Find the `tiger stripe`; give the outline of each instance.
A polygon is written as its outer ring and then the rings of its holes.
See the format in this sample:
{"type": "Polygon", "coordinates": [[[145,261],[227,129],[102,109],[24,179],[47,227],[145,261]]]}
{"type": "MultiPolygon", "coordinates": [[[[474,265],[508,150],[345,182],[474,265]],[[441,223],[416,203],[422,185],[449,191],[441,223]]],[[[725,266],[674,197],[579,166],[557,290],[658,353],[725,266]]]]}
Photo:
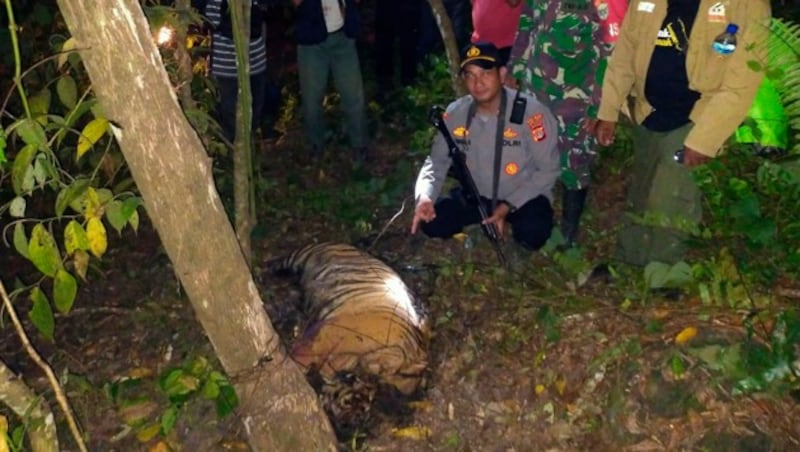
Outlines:
{"type": "Polygon", "coordinates": [[[304,295],[304,308],[310,320],[301,337],[292,347],[291,354],[293,359],[307,370],[316,368],[323,377],[332,379],[338,372],[367,371],[406,394],[412,394],[420,385],[428,363],[427,352],[430,334],[427,316],[417,298],[394,270],[378,259],[350,245],[334,243],[321,243],[298,249],[284,258],[273,261],[270,266],[272,271],[289,271],[300,275],[300,282],[304,295]]]}

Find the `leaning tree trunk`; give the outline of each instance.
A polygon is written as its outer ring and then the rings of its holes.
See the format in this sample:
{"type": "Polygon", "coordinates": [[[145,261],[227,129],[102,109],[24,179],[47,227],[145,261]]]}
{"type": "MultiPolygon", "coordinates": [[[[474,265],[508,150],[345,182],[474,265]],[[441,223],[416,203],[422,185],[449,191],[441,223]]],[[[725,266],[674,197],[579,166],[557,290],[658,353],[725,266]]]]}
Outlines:
{"type": "Polygon", "coordinates": [[[304,450],[335,450],[335,440],[328,419],[320,408],[314,393],[293,361],[288,358],[262,306],[262,301],[212,180],[211,166],[198,137],[185,118],[179,106],[138,0],[57,0],[91,79],[94,90],[109,119],[114,123],[114,132],[142,196],[149,215],[188,295],[197,316],[241,399],[239,412],[253,449],[261,451],[304,450]]]}
{"type": "MultiPolygon", "coordinates": [[[[25,420],[30,428],[27,432],[31,450],[35,452],[55,452],[59,451],[59,446],[54,418],[46,401],[34,392],[16,375],[0,359],[0,400],[10,408],[21,419],[25,420]]],[[[0,447],[4,440],[0,438],[0,447]]]]}
{"type": "Polygon", "coordinates": [[[446,54],[450,67],[451,81],[454,93],[459,97],[467,93],[459,76],[460,72],[460,61],[458,45],[455,38],[452,23],[444,5],[442,0],[428,0],[429,3],[437,22],[444,45],[446,54]]]}

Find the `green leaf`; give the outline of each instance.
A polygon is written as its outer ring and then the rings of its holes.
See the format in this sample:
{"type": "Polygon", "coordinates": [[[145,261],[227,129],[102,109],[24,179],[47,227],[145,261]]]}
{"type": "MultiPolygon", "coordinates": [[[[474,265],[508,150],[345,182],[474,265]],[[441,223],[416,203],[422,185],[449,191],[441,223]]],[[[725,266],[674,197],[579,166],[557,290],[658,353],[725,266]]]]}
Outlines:
{"type": "Polygon", "coordinates": [[[7,145],[5,137],[5,131],[0,126],[0,165],[1,165],[7,161],[7,159],[5,153],[6,145],[7,145]]]}
{"type": "Polygon", "coordinates": [[[703,361],[707,367],[713,370],[722,372],[724,375],[734,377],[740,375],[740,366],[742,361],[741,352],[741,344],[736,344],[728,346],[724,346],[717,344],[711,344],[703,347],[693,348],[688,349],[689,353],[703,361]]]}
{"type": "Polygon", "coordinates": [[[46,144],[47,138],[41,124],[35,120],[26,118],[19,121],[16,130],[21,139],[27,144],[33,146],[37,149],[46,149],[46,144]]]}
{"type": "Polygon", "coordinates": [[[124,200],[122,210],[123,217],[127,220],[129,220],[139,206],[142,205],[142,199],[136,196],[132,196],[124,200]]]}
{"type": "Polygon", "coordinates": [[[22,148],[16,157],[12,169],[12,185],[15,193],[19,195],[24,192],[25,178],[26,174],[29,170],[31,164],[36,156],[37,148],[35,145],[29,144],[22,148]]]}
{"type": "Polygon", "coordinates": [[[765,76],[771,80],[781,80],[783,77],[785,73],[783,69],[775,67],[770,67],[765,71],[765,76]]]}
{"type": "Polygon", "coordinates": [[[105,212],[106,218],[113,228],[119,233],[127,223],[128,218],[125,218],[123,211],[123,203],[117,200],[113,200],[105,205],[105,212]]]}
{"type": "Polygon", "coordinates": [[[45,154],[39,153],[34,160],[33,165],[33,176],[35,181],[38,186],[43,186],[47,180],[48,175],[47,164],[47,160],[45,154]]]}
{"type": "Polygon", "coordinates": [[[759,62],[755,60],[748,60],[747,63],[746,63],[749,69],[755,72],[760,72],[764,69],[763,65],[759,62]]]}
{"type": "Polygon", "coordinates": [[[690,265],[683,261],[680,261],[669,268],[666,277],[666,284],[670,287],[680,287],[692,281],[692,270],[690,265]]]}
{"type": "Polygon", "coordinates": [[[70,311],[75,299],[77,292],[77,281],[68,271],[61,269],[57,271],[54,281],[53,296],[54,304],[57,310],[63,314],[66,314],[70,311]]]}
{"type": "Polygon", "coordinates": [[[21,218],[25,216],[26,202],[25,198],[21,196],[16,196],[11,202],[9,206],[9,216],[16,218],[21,218]]]}
{"type": "Polygon", "coordinates": [[[77,86],[75,80],[69,75],[64,75],[57,81],[56,89],[60,102],[66,107],[71,110],[77,105],[77,86]]]}
{"type": "MultiPolygon", "coordinates": [[[[58,217],[62,216],[67,207],[71,205],[76,200],[83,196],[90,185],[90,179],[86,178],[77,178],[69,186],[59,192],[56,199],[55,212],[58,217]]],[[[80,209],[76,209],[76,211],[80,211],[80,209]]]]}
{"type": "Polygon", "coordinates": [[[15,226],[13,238],[13,242],[16,249],[18,253],[27,259],[29,259],[29,248],[28,241],[25,230],[24,226],[21,222],[17,222],[15,226]]]}
{"type": "Polygon", "coordinates": [[[38,287],[34,287],[31,291],[29,299],[34,303],[28,314],[30,320],[43,336],[52,342],[54,335],[54,316],[48,300],[42,291],[38,287]]]}
{"type": "Polygon", "coordinates": [[[47,125],[47,115],[49,111],[52,96],[49,89],[43,89],[33,96],[29,97],[28,101],[30,109],[32,115],[41,126],[47,125]]]}
{"type": "Polygon", "coordinates": [[[681,357],[676,353],[671,356],[670,361],[670,367],[673,374],[677,377],[681,377],[685,372],[685,365],[681,357]]]}
{"type": "Polygon", "coordinates": [[[86,251],[89,250],[89,241],[88,236],[82,225],[75,220],[71,220],[66,227],[64,233],[64,244],[67,255],[72,255],[77,250],[82,250],[86,251]]]}
{"type": "Polygon", "coordinates": [[[178,407],[174,406],[171,406],[165,410],[161,417],[161,430],[164,435],[166,435],[170,433],[174,427],[177,421],[178,415],[178,407]]]}
{"type": "Polygon", "coordinates": [[[46,275],[54,278],[58,270],[63,268],[63,264],[61,260],[60,253],[52,236],[42,224],[39,223],[34,226],[29,244],[28,250],[31,262],[35,265],[37,269],[46,275]]]}
{"type": "Polygon", "coordinates": [[[220,385],[220,396],[217,398],[216,409],[218,417],[223,418],[233,412],[238,404],[238,398],[233,387],[229,385],[220,385]]]}
{"type": "Polygon", "coordinates": [[[214,381],[208,380],[203,386],[201,390],[201,395],[204,399],[209,400],[213,400],[217,398],[220,394],[220,388],[218,384],[214,381]]]}
{"type": "Polygon", "coordinates": [[[668,279],[667,276],[670,269],[670,265],[660,262],[651,262],[644,268],[644,277],[649,289],[661,288],[664,287],[668,279]]]}
{"type": "Polygon", "coordinates": [[[730,209],[730,215],[735,218],[740,219],[747,219],[761,216],[758,199],[753,195],[748,195],[733,204],[730,209]]]}
{"type": "Polygon", "coordinates": [[[162,380],[161,387],[173,403],[179,403],[187,399],[188,395],[196,391],[199,386],[199,380],[182,369],[175,369],[168,373],[166,377],[162,380]]]}
{"type": "Polygon", "coordinates": [[[40,153],[36,159],[36,164],[42,168],[51,187],[54,191],[58,188],[61,178],[59,173],[53,163],[44,153],[40,153]]]}
{"type": "Polygon", "coordinates": [[[194,376],[201,377],[208,372],[210,366],[207,359],[204,357],[200,356],[191,361],[189,365],[184,367],[190,374],[194,376]]]}
{"type": "Polygon", "coordinates": [[[774,238],[777,231],[774,220],[767,218],[758,218],[748,224],[744,229],[744,233],[752,242],[764,245],[770,242],[774,238]]]}
{"type": "Polygon", "coordinates": [[[139,221],[139,215],[137,211],[134,211],[131,216],[129,220],[129,223],[132,228],[135,232],[138,231],[139,221]]]}

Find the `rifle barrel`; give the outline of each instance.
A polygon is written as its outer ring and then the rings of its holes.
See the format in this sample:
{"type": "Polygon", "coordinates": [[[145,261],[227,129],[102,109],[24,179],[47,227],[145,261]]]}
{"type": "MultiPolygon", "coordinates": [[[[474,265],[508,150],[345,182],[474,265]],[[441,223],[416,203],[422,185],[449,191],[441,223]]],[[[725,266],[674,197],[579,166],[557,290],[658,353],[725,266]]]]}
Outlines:
{"type": "Polygon", "coordinates": [[[466,164],[465,156],[453,139],[447,127],[443,118],[444,110],[438,106],[433,106],[430,111],[429,118],[433,124],[440,132],[443,136],[448,147],[449,156],[456,167],[456,177],[462,188],[472,195],[475,199],[481,219],[481,228],[483,232],[489,239],[496,253],[501,266],[506,266],[506,260],[500,244],[500,235],[496,225],[492,223],[488,224],[482,222],[490,217],[481,201],[481,197],[476,184],[466,164]]]}

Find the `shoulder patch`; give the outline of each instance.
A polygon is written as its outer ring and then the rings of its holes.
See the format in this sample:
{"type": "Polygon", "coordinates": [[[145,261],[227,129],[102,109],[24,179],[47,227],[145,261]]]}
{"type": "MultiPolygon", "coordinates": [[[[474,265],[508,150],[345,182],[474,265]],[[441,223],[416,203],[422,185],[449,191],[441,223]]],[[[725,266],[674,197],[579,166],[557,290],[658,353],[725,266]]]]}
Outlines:
{"type": "Polygon", "coordinates": [[[547,135],[544,123],[544,118],[542,113],[538,113],[531,116],[527,119],[526,123],[531,133],[533,140],[537,142],[545,139],[547,135]]]}

